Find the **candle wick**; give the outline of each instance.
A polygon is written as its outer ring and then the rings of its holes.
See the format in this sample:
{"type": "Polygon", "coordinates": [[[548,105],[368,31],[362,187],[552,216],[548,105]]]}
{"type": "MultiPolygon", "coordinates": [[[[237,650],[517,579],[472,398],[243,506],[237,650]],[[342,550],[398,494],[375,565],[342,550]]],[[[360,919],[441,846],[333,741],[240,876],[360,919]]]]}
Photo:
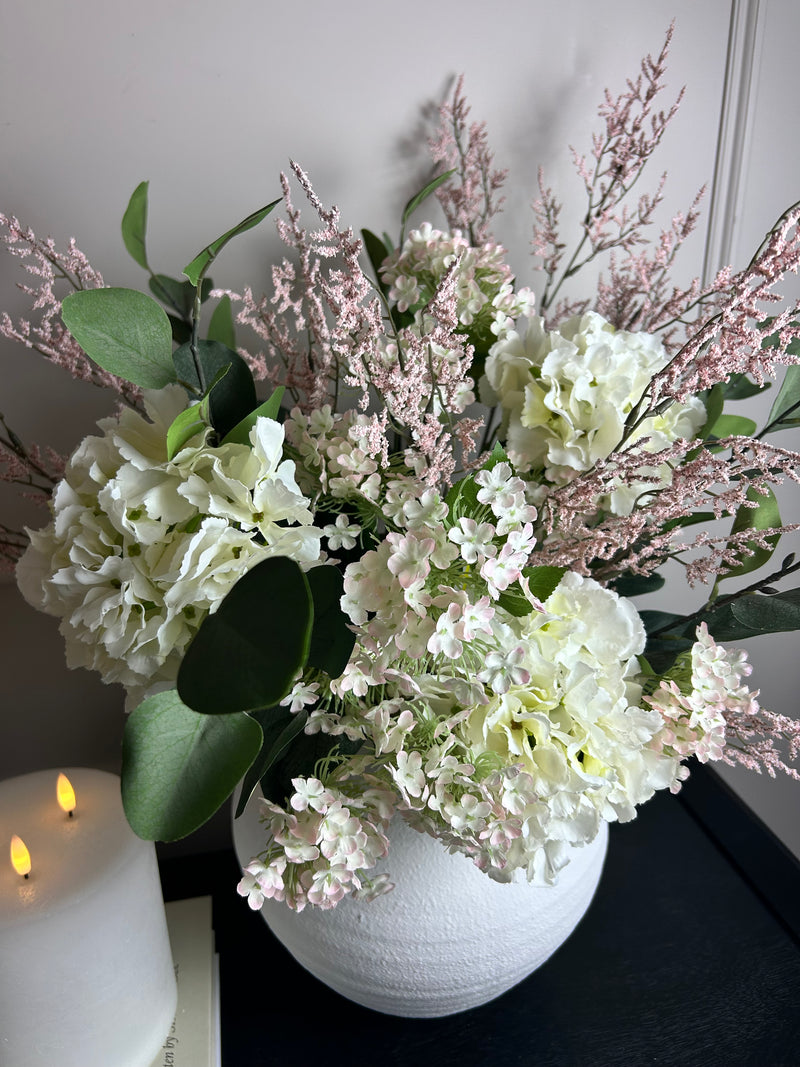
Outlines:
{"type": "Polygon", "coordinates": [[[73,817],[73,812],[71,809],[68,813],[68,817],[71,818],[73,817]]]}
{"type": "Polygon", "coordinates": [[[29,873],[25,873],[24,875],[24,879],[27,880],[29,879],[29,873]]]}

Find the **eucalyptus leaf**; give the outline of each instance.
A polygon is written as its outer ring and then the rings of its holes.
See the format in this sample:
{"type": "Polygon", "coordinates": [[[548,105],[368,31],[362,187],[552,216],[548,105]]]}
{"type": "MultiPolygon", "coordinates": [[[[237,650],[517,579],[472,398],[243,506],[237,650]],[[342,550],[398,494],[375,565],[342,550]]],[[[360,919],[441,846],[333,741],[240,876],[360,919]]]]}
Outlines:
{"type": "Polygon", "coordinates": [[[321,732],[309,735],[304,733],[298,734],[283,756],[272,764],[261,779],[261,788],[265,798],[281,805],[292,791],[292,779],[298,777],[306,777],[314,775],[318,761],[329,756],[335,750],[346,756],[355,754],[362,745],[362,741],[351,741],[343,736],[332,736],[321,732]]]}
{"type": "Polygon", "coordinates": [[[182,700],[194,710],[211,715],[257,710],[275,705],[290,691],[296,675],[307,662],[313,618],[312,598],[305,575],[295,562],[285,557],[272,557],[262,561],[240,578],[223,600],[215,613],[205,618],[185,654],[178,673],[177,690],[182,700]]]}
{"type": "Polygon", "coordinates": [[[431,194],[448,180],[455,172],[454,168],[436,177],[427,183],[422,189],[409,199],[402,213],[401,226],[401,239],[400,243],[402,246],[403,241],[402,234],[404,233],[406,224],[413,213],[431,194]]]}
{"type": "Polygon", "coordinates": [[[308,712],[293,713],[288,708],[274,707],[250,714],[260,725],[263,735],[263,740],[260,752],[253,762],[244,778],[239,796],[235,813],[236,818],[240,817],[260,780],[277,760],[283,757],[290,744],[301,733],[308,719],[308,712]]]}
{"type": "Polygon", "coordinates": [[[262,743],[262,733],[258,723],[248,716],[240,714],[204,716],[186,707],[174,690],[151,697],[138,707],[127,720],[123,740],[122,797],[126,816],[135,833],[144,839],[171,841],[187,835],[205,823],[228,797],[258,754],[262,743]]]}
{"type": "Polygon", "coordinates": [[[790,632],[800,629],[800,588],[768,596],[756,594],[747,595],[732,601],[731,608],[733,616],[743,625],[748,626],[754,635],[779,632],[790,632]]]}
{"type": "Polygon", "coordinates": [[[285,386],[278,386],[269,399],[250,412],[235,426],[228,433],[223,440],[223,444],[234,443],[250,445],[250,432],[259,417],[266,418],[277,421],[280,410],[280,404],[285,390],[285,386]]]}
{"type": "Polygon", "coordinates": [[[793,413],[796,417],[800,406],[800,365],[791,365],[787,369],[780,389],[775,399],[767,421],[767,427],[772,431],[786,428],[786,415],[793,413]]]}
{"type": "Polygon", "coordinates": [[[231,349],[235,349],[236,342],[231,300],[229,296],[223,295],[213,312],[209,324],[207,334],[208,340],[220,342],[231,349]]]}
{"type": "Polygon", "coordinates": [[[243,359],[237,353],[216,341],[201,340],[197,344],[197,355],[203,375],[202,382],[198,374],[190,343],[184,344],[174,352],[173,357],[177,377],[198,394],[209,394],[211,424],[222,439],[256,407],[257,401],[254,381],[249,368],[243,359]],[[227,371],[221,380],[216,379],[223,367],[227,371]],[[212,394],[210,385],[216,381],[212,394]]]}
{"type": "MultiPolygon", "coordinates": [[[[186,325],[190,325],[192,312],[196,296],[196,287],[189,281],[176,279],[163,274],[153,274],[150,278],[148,283],[150,290],[155,297],[166,305],[184,321],[186,325]]],[[[210,278],[204,278],[201,287],[201,303],[206,301],[210,294],[213,284],[210,278]]]]}
{"type": "Polygon", "coordinates": [[[744,416],[723,414],[718,417],[708,433],[718,438],[733,436],[750,436],[755,433],[757,423],[753,420],[744,416]]]}
{"type": "Polygon", "coordinates": [[[704,403],[706,410],[706,421],[698,436],[707,437],[710,430],[718,420],[722,413],[724,405],[724,390],[722,385],[718,383],[711,388],[705,396],[704,403]]]}
{"type": "Polygon", "coordinates": [[[772,387],[770,382],[766,382],[760,385],[753,381],[742,373],[737,373],[732,375],[728,382],[722,383],[724,392],[724,396],[726,400],[737,400],[748,399],[772,387]]]}
{"type": "Polygon", "coordinates": [[[191,325],[182,319],[174,315],[168,314],[172,335],[173,342],[180,347],[182,345],[187,343],[191,340],[192,332],[191,325]]]}
{"type": "MultiPolygon", "coordinates": [[[[753,507],[740,506],[735,517],[731,533],[738,533],[748,530],[763,531],[781,526],[781,517],[777,500],[773,492],[767,488],[764,496],[752,488],[747,491],[747,499],[757,505],[753,507]]],[[[727,570],[719,575],[720,581],[733,577],[745,575],[757,570],[769,560],[778,544],[780,537],[778,533],[768,539],[772,548],[766,549],[749,542],[749,547],[753,550],[751,555],[744,556],[740,565],[727,570]]]]}
{"type": "Polygon", "coordinates": [[[150,278],[148,283],[151,293],[180,317],[186,320],[190,317],[195,295],[195,288],[188,281],[175,279],[163,274],[154,274],[150,278]]]}
{"type": "Polygon", "coordinates": [[[136,188],[131,196],[122,220],[121,228],[124,245],[131,256],[144,270],[149,270],[146,248],[146,236],[148,205],[148,181],[142,181],[136,188]]]}
{"type": "Polygon", "coordinates": [[[324,565],[310,569],[306,575],[313,600],[314,620],[307,663],[324,671],[332,678],[338,678],[346,667],[355,643],[355,635],[348,625],[348,618],[341,609],[340,602],[343,592],[343,575],[337,567],[330,565],[324,565]]]}
{"type": "Polygon", "coordinates": [[[389,254],[385,244],[379,237],[367,229],[361,229],[361,235],[368,258],[375,273],[375,279],[381,290],[384,294],[388,294],[388,288],[382,281],[380,270],[381,266],[389,254]]]}
{"type": "Polygon", "coordinates": [[[661,589],[665,584],[665,578],[656,572],[648,575],[625,574],[618,577],[613,584],[613,588],[620,596],[629,597],[644,595],[661,589]]]}
{"type": "Polygon", "coordinates": [[[789,632],[800,629],[800,588],[773,595],[766,595],[758,593],[746,594],[706,613],[703,618],[716,641],[735,641],[777,632],[789,632]]]}
{"type": "Polygon", "coordinates": [[[684,628],[686,624],[685,616],[661,610],[646,609],[638,612],[648,635],[661,630],[678,632],[684,628]]]}
{"type": "Polygon", "coordinates": [[[158,303],[139,291],[122,288],[101,288],[74,292],[67,296],[62,303],[62,317],[66,326],[89,357],[101,368],[141,387],[157,389],[177,380],[172,358],[172,334],[169,319],[158,303]]]}
{"type": "Polygon", "coordinates": [[[235,237],[255,227],[281,202],[280,198],[250,215],[220,237],[210,243],[185,267],[183,272],[195,286],[210,264],[224,247],[235,237]]]}
{"type": "Polygon", "coordinates": [[[528,579],[530,592],[540,600],[545,601],[557,588],[568,568],[546,565],[523,568],[522,575],[528,579]]]}
{"type": "Polygon", "coordinates": [[[534,606],[531,602],[524,594],[518,583],[515,583],[500,593],[497,602],[499,606],[513,616],[518,617],[524,617],[530,614],[533,610],[534,606]]]}
{"type": "Polygon", "coordinates": [[[641,610],[639,614],[648,635],[645,651],[647,662],[656,673],[663,674],[670,668],[679,654],[689,649],[694,642],[694,625],[688,624],[685,616],[669,612],[652,610],[641,610]],[[690,629],[690,636],[685,636],[686,629],[690,629]],[[662,631],[655,637],[649,636],[658,631],[662,631]]]}
{"type": "Polygon", "coordinates": [[[172,460],[184,446],[197,434],[205,430],[207,424],[203,420],[200,413],[200,405],[193,405],[183,411],[174,419],[167,432],[167,460],[172,460]]]}

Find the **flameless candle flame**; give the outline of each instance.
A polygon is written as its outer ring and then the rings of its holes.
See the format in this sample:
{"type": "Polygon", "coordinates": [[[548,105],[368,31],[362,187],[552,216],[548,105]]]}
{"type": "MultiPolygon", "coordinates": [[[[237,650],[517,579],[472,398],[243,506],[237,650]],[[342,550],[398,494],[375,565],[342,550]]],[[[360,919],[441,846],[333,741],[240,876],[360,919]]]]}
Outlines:
{"type": "Polygon", "coordinates": [[[76,798],[74,790],[69,780],[63,773],[59,773],[57,783],[57,797],[59,805],[67,814],[71,816],[76,806],[76,798]]]}
{"type": "Polygon", "coordinates": [[[31,869],[30,853],[23,841],[16,835],[12,835],[10,847],[10,856],[12,865],[17,873],[27,878],[31,869]]]}

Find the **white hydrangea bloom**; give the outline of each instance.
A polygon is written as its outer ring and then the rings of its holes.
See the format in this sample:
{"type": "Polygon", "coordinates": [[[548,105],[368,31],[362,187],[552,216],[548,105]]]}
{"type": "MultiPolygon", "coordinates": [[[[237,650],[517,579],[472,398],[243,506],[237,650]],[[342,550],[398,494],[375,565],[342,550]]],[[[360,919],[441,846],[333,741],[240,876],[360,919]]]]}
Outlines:
{"type": "Polygon", "coordinates": [[[320,531],[313,527],[309,504],[296,485],[293,463],[282,459],[283,428],[272,420],[260,418],[250,433],[251,446],[230,444],[212,448],[198,435],[170,461],[166,453],[166,430],[186,404],[183,389],[173,387],[145,396],[149,420],[132,411],[99,422],[100,436],[88,436],[75,452],[53,497],[53,522],[30,535],[31,544],[17,567],[17,579],[24,596],[33,606],[60,618],[69,664],[99,670],[105,682],[120,682],[135,699],[174,680],[183,654],[204,616],[216,608],[240,576],[270,555],[286,555],[306,566],[318,560],[320,531]]]}
{"type": "MultiPolygon", "coordinates": [[[[617,330],[598,314],[591,312],[571,318],[554,331],[547,331],[539,316],[517,322],[517,327],[494,345],[485,366],[488,389],[483,398],[501,403],[507,426],[507,452],[518,470],[541,471],[549,482],[562,486],[610,454],[622,439],[626,418],[640,398],[652,377],[669,359],[657,336],[617,330]]],[[[642,447],[652,454],[678,438],[692,438],[706,420],[705,408],[696,397],[683,404],[674,404],[661,416],[644,421],[628,444],[648,438],[642,447]]],[[[617,488],[605,504],[618,514],[628,514],[641,488],[634,485],[617,488]]],[[[669,471],[656,472],[666,480],[669,471]]]]}
{"type": "Polygon", "coordinates": [[[474,752],[495,752],[507,764],[518,764],[531,777],[536,794],[549,806],[548,837],[577,842],[592,839],[602,819],[631,819],[637,806],[671,781],[674,761],[656,756],[649,744],[663,724],[658,712],[640,708],[641,689],[634,679],[645,640],[644,628],[633,605],[592,580],[568,573],[545,604],[546,614],[533,613],[519,620],[519,634],[528,680],[492,694],[487,703],[472,709],[466,728],[474,752]]]}

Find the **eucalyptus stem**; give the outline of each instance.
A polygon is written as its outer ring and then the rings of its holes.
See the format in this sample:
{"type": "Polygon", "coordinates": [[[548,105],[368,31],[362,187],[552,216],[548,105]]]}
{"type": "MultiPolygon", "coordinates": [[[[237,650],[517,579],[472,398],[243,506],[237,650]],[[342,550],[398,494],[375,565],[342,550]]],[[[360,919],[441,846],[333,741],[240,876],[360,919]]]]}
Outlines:
{"type": "MultiPolygon", "coordinates": [[[[768,591],[772,582],[783,579],[790,574],[800,570],[800,561],[795,562],[793,554],[786,558],[778,570],[746,587],[718,599],[710,600],[696,611],[680,620],[680,625],[683,630],[694,621],[702,619],[712,608],[716,610],[727,605],[748,594],[759,592],[769,595],[768,591]]],[[[648,635],[649,640],[653,638],[668,632],[674,628],[675,623],[668,623],[648,635]]]]}

